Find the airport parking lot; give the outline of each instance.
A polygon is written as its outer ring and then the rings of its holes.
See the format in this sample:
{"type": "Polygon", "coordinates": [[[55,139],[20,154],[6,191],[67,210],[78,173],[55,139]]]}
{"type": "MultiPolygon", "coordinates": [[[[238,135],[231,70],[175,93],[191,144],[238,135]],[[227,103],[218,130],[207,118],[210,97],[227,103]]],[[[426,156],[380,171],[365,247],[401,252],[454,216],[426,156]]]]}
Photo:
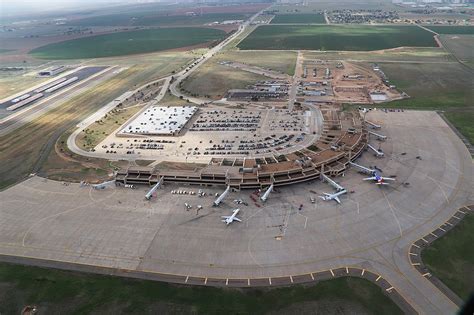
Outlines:
{"type": "Polygon", "coordinates": [[[455,307],[411,266],[406,256],[411,243],[443,223],[461,206],[472,202],[472,159],[463,144],[435,112],[369,112],[369,118],[383,125],[382,132],[390,138],[381,145],[386,155],[383,159],[376,158],[368,152],[357,162],[382,169],[385,176],[396,175],[396,182],[390,187],[378,187],[362,180],[364,176],[352,170],[336,180],[352,192],[342,197],[342,205],[317,199],[313,205],[309,198],[333,190],[326,183],[316,182],[285,187],[271,194],[266,204],[251,199],[252,191],[232,192],[218,208],[211,207],[216,192],[223,192],[222,188],[201,187],[210,197],[199,197],[195,194],[170,194],[176,190],[197,192],[200,187],[168,185],[158,191],[156,199],[145,201],[146,187],[93,190],[90,186],[68,185],[35,177],[0,193],[1,204],[0,209],[0,254],[32,257],[65,262],[206,278],[253,278],[295,275],[348,266],[361,267],[382,275],[416,308],[436,312],[441,308],[446,313],[453,311],[455,307]],[[220,221],[221,215],[228,215],[235,206],[241,208],[241,222],[227,226],[220,221]],[[248,205],[235,205],[233,199],[243,199],[248,205]],[[193,206],[189,211],[183,206],[185,202],[193,206]],[[203,208],[197,213],[197,205],[203,208]]]}

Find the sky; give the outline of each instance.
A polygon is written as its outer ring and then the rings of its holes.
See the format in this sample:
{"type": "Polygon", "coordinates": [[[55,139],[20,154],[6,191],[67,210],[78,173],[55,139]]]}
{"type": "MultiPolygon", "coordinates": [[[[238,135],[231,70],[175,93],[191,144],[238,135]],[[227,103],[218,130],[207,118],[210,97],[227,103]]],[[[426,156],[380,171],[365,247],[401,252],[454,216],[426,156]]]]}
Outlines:
{"type": "Polygon", "coordinates": [[[0,18],[3,16],[9,16],[21,14],[27,14],[32,13],[45,12],[62,9],[68,9],[76,7],[82,7],[86,8],[109,3],[133,3],[144,2],[146,1],[128,0],[0,0],[0,18]]]}

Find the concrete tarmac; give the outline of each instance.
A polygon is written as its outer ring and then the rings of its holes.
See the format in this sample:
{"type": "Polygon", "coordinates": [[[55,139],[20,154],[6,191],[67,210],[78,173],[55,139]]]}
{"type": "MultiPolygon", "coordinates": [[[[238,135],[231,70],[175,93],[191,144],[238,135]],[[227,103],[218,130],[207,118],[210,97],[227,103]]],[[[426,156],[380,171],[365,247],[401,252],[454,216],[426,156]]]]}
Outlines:
{"type": "Polygon", "coordinates": [[[342,205],[317,198],[323,192],[332,192],[332,187],[320,181],[281,188],[271,194],[266,203],[251,201],[251,191],[232,192],[219,207],[211,207],[216,192],[222,192],[223,188],[201,187],[209,196],[200,198],[196,195],[170,193],[177,190],[198,192],[199,187],[169,184],[164,186],[151,201],[145,200],[146,186],[135,189],[116,187],[100,190],[33,177],[0,193],[0,254],[11,259],[38,259],[60,263],[65,268],[81,265],[91,269],[106,268],[144,275],[176,282],[209,285],[275,285],[279,283],[300,282],[315,275],[328,275],[348,267],[373,273],[387,281],[387,292],[394,290],[420,314],[454,314],[459,307],[416,270],[408,256],[412,243],[444,224],[460,207],[473,203],[473,164],[469,153],[461,141],[436,113],[423,111],[389,112],[375,111],[368,114],[367,118],[384,126],[380,132],[389,137],[384,143],[371,138],[370,143],[384,150],[386,158],[376,158],[368,150],[357,163],[382,169],[384,176],[396,175],[396,182],[389,187],[380,187],[361,180],[366,176],[351,170],[336,180],[351,192],[341,197],[342,205]],[[222,215],[229,215],[236,206],[242,209],[238,216],[244,221],[227,226],[220,221],[222,215]],[[235,204],[233,200],[240,198],[248,202],[248,206],[235,204]],[[204,206],[200,213],[195,212],[198,205],[204,206]],[[193,205],[188,212],[183,203],[193,205]],[[310,202],[310,197],[317,197],[314,204],[310,202]]]}

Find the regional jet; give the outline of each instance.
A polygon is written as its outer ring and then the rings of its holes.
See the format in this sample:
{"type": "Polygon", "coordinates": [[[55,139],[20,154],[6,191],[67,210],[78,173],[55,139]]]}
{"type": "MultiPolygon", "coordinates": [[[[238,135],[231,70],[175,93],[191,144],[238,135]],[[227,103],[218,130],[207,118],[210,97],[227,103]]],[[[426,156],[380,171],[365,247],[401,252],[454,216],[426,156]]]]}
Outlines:
{"type": "Polygon", "coordinates": [[[234,221],[242,222],[241,219],[240,219],[235,216],[239,213],[240,209],[234,209],[232,215],[228,216],[222,216],[222,222],[224,222],[228,225],[232,223],[234,221]]]}
{"type": "Polygon", "coordinates": [[[344,190],[342,190],[332,194],[327,193],[323,193],[324,195],[325,196],[320,196],[318,197],[325,201],[334,200],[338,203],[340,204],[341,202],[339,198],[339,196],[346,193],[348,191],[344,190]]]}
{"type": "Polygon", "coordinates": [[[375,171],[374,176],[362,179],[365,181],[375,181],[375,184],[378,185],[388,185],[390,184],[384,181],[395,181],[395,179],[390,177],[386,177],[380,176],[380,175],[377,171],[376,173],[375,171]]]}

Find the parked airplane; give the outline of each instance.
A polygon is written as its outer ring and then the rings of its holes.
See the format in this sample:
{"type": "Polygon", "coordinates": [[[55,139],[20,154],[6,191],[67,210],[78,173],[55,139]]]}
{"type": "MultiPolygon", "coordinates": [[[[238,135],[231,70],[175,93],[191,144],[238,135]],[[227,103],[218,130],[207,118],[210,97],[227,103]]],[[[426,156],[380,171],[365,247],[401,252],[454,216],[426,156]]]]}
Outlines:
{"type": "Polygon", "coordinates": [[[344,190],[342,190],[332,194],[326,193],[322,193],[326,196],[320,196],[318,197],[325,201],[334,200],[338,203],[340,204],[341,202],[339,198],[339,196],[346,193],[348,191],[344,190]]]}
{"type": "Polygon", "coordinates": [[[242,222],[241,219],[240,219],[235,216],[239,213],[240,209],[234,209],[232,215],[228,216],[222,216],[222,222],[224,222],[228,225],[232,223],[234,221],[242,222]]]}
{"type": "Polygon", "coordinates": [[[374,176],[362,179],[365,181],[375,181],[375,184],[378,185],[388,185],[390,184],[384,181],[395,181],[395,179],[390,177],[386,177],[380,176],[380,175],[377,171],[376,173],[375,171],[374,176]]]}

